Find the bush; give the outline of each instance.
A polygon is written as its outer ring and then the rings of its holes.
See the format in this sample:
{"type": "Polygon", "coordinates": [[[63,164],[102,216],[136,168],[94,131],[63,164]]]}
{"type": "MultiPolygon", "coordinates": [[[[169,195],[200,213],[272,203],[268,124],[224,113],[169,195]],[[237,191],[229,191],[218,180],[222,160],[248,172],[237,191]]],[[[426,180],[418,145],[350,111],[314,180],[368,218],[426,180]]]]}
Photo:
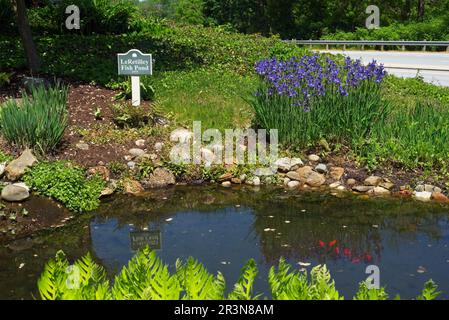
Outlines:
{"type": "Polygon", "coordinates": [[[68,119],[66,103],[67,97],[67,88],[59,85],[54,86],[56,87],[46,89],[44,86],[33,87],[31,96],[24,94],[20,102],[14,99],[5,102],[0,112],[0,118],[1,132],[8,142],[22,148],[29,147],[43,153],[53,150],[59,143],[68,124],[68,119]]]}
{"type": "Polygon", "coordinates": [[[15,13],[10,0],[0,0],[0,21],[1,29],[0,34],[16,34],[17,32],[16,24],[15,19],[15,13]]]}
{"type": "Polygon", "coordinates": [[[46,6],[38,8],[29,9],[30,23],[34,31],[41,33],[69,33],[78,32],[85,35],[94,34],[119,34],[134,31],[133,23],[137,14],[137,8],[131,1],[121,0],[64,0],[54,4],[47,4],[46,6]],[[80,30],[68,30],[64,24],[68,16],[65,12],[68,5],[76,5],[80,10],[80,30]]]}
{"type": "MultiPolygon", "coordinates": [[[[253,293],[253,285],[258,273],[258,269],[253,259],[249,260],[242,269],[242,273],[230,294],[226,294],[225,279],[220,272],[215,276],[209,273],[203,265],[191,257],[185,262],[177,260],[174,274],[170,273],[167,265],[158,258],[155,252],[145,247],[121,271],[115,278],[114,285],[110,285],[105,269],[101,266],[95,263],[89,254],[75,262],[72,270],[78,274],[76,278],[67,270],[70,265],[63,251],[57,253],[55,259],[50,260],[46,265],[38,281],[39,296],[44,300],[180,300],[252,300],[261,297],[253,293]],[[67,282],[74,285],[67,287],[67,282]],[[74,279],[80,281],[73,284],[74,279]]],[[[344,299],[335,288],[335,283],[325,265],[320,265],[313,268],[308,276],[306,272],[292,271],[292,267],[281,258],[278,268],[272,267],[267,278],[271,291],[271,295],[274,300],[340,300],[344,299]]],[[[384,288],[369,289],[366,282],[362,282],[354,300],[387,300],[388,296],[384,288]]],[[[435,300],[441,293],[434,282],[431,280],[426,283],[421,295],[416,298],[422,300],[435,300]]]]}
{"type": "Polygon", "coordinates": [[[88,179],[84,176],[84,170],[67,162],[40,162],[25,174],[24,178],[24,182],[40,194],[51,197],[61,202],[68,208],[77,212],[82,212],[94,210],[99,206],[99,197],[105,186],[105,182],[98,176],[94,176],[88,179]]]}
{"type": "Polygon", "coordinates": [[[343,66],[339,66],[329,58],[325,61],[320,61],[317,55],[283,61],[275,59],[264,60],[256,64],[256,71],[262,78],[261,83],[254,97],[249,101],[255,111],[257,124],[267,129],[278,129],[280,142],[301,147],[313,145],[322,138],[351,143],[354,137],[366,138],[370,135],[372,126],[383,119],[388,115],[390,107],[381,97],[380,83],[385,75],[384,69],[373,62],[366,67],[358,61],[346,60],[343,66]]]}

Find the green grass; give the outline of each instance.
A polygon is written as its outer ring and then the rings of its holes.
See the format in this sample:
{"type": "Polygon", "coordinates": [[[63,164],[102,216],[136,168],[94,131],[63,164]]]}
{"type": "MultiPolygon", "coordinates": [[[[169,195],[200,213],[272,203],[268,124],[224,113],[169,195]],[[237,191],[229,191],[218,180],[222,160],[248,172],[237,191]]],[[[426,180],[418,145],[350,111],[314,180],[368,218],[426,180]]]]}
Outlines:
{"type": "Polygon", "coordinates": [[[193,121],[202,121],[202,129],[215,128],[221,130],[233,128],[244,128],[250,125],[253,115],[251,108],[246,102],[245,98],[252,94],[255,88],[255,78],[250,76],[242,76],[230,71],[211,69],[195,69],[197,70],[178,72],[168,72],[157,78],[154,81],[156,88],[156,97],[159,103],[158,108],[165,113],[172,114],[179,123],[184,125],[191,126],[193,121]]]}

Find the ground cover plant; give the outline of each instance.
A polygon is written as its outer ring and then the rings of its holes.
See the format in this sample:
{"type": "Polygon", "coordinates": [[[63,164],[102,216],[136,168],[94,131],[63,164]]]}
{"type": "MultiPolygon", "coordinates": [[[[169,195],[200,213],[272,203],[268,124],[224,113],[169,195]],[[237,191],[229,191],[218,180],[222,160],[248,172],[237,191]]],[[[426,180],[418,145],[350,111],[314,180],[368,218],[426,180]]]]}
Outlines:
{"type": "Polygon", "coordinates": [[[105,183],[101,177],[95,175],[89,178],[85,177],[84,169],[73,165],[70,162],[58,161],[56,162],[40,162],[32,168],[27,171],[23,179],[26,184],[33,190],[42,195],[51,197],[61,202],[68,208],[74,211],[79,212],[91,211],[97,208],[100,203],[99,199],[101,191],[105,188],[105,183]]]}
{"type": "MultiPolygon", "coordinates": [[[[201,263],[191,257],[185,261],[177,260],[175,272],[171,273],[167,265],[152,251],[147,247],[138,252],[120,272],[111,284],[103,267],[95,263],[89,253],[71,265],[62,251],[58,252],[55,258],[48,261],[38,281],[38,287],[41,299],[48,300],[164,300],[253,300],[262,298],[263,294],[254,293],[253,287],[258,271],[256,263],[251,259],[244,266],[240,277],[230,293],[226,295],[226,284],[223,276],[219,271],[216,276],[209,273],[201,263]]],[[[325,265],[320,265],[313,268],[309,273],[295,270],[281,258],[278,267],[272,267],[269,272],[268,279],[271,297],[275,300],[343,300],[344,298],[335,287],[335,283],[325,265]]],[[[361,282],[357,294],[352,299],[359,300],[387,300],[389,296],[384,288],[374,289],[369,288],[366,282],[361,282]]],[[[426,284],[422,292],[416,299],[423,300],[432,300],[437,298],[440,294],[435,283],[431,279],[426,284]]]]}

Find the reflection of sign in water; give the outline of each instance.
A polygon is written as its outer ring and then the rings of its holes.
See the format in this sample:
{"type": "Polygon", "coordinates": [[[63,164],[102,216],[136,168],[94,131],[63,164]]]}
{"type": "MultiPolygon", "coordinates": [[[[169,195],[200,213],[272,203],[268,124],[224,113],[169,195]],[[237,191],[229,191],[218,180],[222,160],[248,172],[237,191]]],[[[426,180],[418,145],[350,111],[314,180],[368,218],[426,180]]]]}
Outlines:
{"type": "Polygon", "coordinates": [[[131,248],[134,252],[147,246],[151,249],[156,250],[160,250],[162,247],[162,239],[160,231],[131,231],[130,234],[131,244],[131,248]]]}

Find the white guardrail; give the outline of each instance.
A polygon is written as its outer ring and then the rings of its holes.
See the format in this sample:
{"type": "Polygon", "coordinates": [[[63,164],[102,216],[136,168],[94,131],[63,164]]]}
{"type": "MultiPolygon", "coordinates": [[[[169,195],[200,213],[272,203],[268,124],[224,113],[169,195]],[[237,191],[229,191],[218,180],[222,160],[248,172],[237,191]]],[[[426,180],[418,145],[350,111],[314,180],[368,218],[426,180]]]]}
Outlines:
{"type": "Polygon", "coordinates": [[[299,45],[307,45],[311,46],[316,45],[325,45],[328,51],[330,46],[343,46],[344,51],[347,46],[360,46],[364,50],[365,46],[380,46],[383,52],[385,46],[400,46],[403,51],[405,51],[406,46],[421,47],[425,52],[427,47],[446,47],[446,51],[449,51],[449,41],[383,41],[385,40],[376,41],[366,40],[368,41],[360,40],[299,40],[294,39],[290,40],[284,40],[285,42],[292,43],[299,45]]]}

